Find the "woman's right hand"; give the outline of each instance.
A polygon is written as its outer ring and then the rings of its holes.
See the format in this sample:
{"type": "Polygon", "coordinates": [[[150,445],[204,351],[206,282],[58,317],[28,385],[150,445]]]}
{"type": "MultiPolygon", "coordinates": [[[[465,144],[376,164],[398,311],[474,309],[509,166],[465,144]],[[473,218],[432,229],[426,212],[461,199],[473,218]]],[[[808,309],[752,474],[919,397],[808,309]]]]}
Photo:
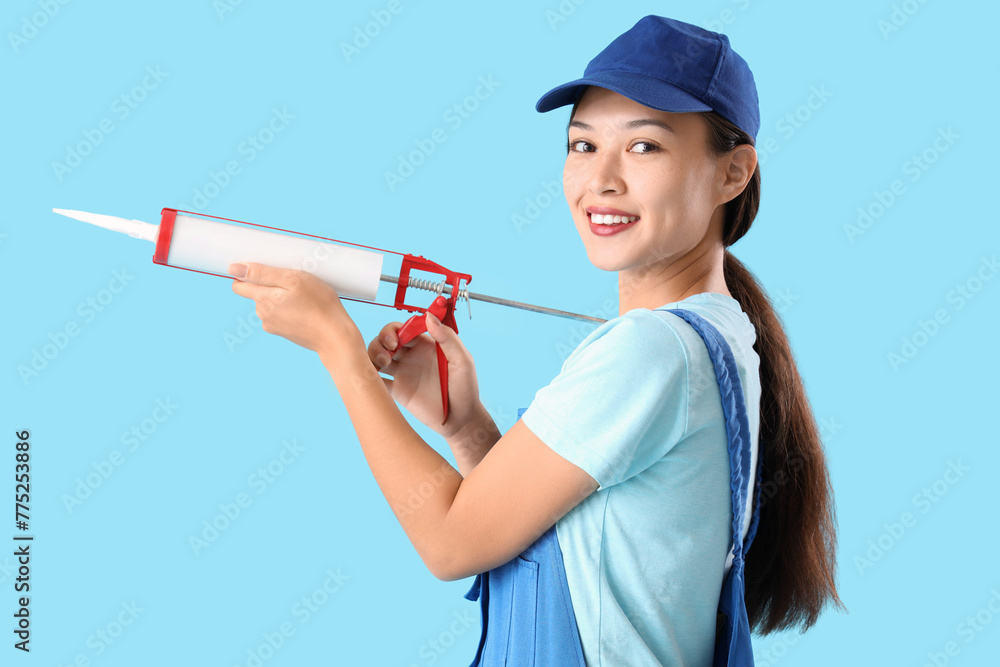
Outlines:
{"type": "Polygon", "coordinates": [[[473,359],[455,331],[441,323],[429,312],[426,316],[428,333],[422,334],[400,348],[398,344],[397,332],[402,326],[401,322],[389,322],[368,345],[368,354],[375,367],[394,379],[382,378],[394,400],[424,424],[446,438],[450,438],[482,416],[477,379],[473,359]],[[442,426],[443,410],[435,342],[440,344],[448,363],[448,384],[449,412],[447,421],[442,426]]]}

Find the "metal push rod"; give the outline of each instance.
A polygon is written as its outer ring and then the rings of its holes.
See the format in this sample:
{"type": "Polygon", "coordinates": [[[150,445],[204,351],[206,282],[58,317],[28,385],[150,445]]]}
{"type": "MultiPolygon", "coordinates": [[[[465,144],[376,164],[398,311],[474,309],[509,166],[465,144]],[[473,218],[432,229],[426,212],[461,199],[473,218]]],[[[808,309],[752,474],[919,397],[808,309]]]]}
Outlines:
{"type": "MultiPolygon", "coordinates": [[[[465,298],[469,306],[469,315],[471,320],[471,299],[520,309],[535,312],[584,321],[599,323],[603,323],[608,320],[598,318],[516,301],[470,292],[467,287],[459,289],[458,299],[465,298]]],[[[452,287],[444,281],[437,282],[409,277],[408,286],[450,296],[452,287]]],[[[395,284],[399,281],[398,276],[381,274],[381,281],[395,284]]]]}

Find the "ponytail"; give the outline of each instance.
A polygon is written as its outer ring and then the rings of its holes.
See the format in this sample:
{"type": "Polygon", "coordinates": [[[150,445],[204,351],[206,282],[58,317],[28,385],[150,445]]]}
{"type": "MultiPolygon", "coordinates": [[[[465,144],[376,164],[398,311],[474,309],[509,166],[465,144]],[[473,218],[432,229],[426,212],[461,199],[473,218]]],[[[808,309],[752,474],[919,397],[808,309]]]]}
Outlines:
{"type": "MultiPolygon", "coordinates": [[[[762,286],[751,272],[726,249],[724,256],[724,275],[727,287],[756,329],[755,349],[760,359],[761,406],[758,445],[762,463],[759,524],[754,541],[746,556],[745,597],[750,626],[760,635],[800,626],[803,631],[812,626],[827,603],[844,610],[836,590],[836,524],[832,490],[819,432],[783,326],[762,286]]],[[[760,199],[760,172],[759,164],[743,192],[726,205],[723,245],[728,248],[746,233],[756,216],[760,199]]],[[[743,143],[753,145],[752,138],[712,111],[703,114],[708,124],[710,146],[720,155],[743,143]]]]}

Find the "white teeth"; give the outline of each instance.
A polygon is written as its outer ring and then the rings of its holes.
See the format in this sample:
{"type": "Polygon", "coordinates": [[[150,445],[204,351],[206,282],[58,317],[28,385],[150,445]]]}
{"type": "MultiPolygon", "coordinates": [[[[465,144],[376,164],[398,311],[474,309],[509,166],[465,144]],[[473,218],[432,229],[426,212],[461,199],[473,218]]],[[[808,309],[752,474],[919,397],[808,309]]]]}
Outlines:
{"type": "Polygon", "coordinates": [[[609,225],[634,222],[637,218],[637,216],[630,216],[591,214],[591,221],[596,224],[609,225]]]}

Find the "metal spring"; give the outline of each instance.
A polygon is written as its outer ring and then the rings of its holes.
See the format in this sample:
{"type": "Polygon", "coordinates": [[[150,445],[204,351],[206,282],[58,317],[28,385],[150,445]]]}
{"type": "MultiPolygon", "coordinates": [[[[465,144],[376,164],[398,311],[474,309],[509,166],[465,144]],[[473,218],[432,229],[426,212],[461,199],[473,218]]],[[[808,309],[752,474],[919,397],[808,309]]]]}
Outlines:
{"type": "MultiPolygon", "coordinates": [[[[440,295],[443,294],[447,282],[443,280],[439,282],[434,282],[430,280],[408,277],[408,286],[429,291],[435,292],[440,295]]],[[[458,291],[458,299],[464,298],[468,300],[468,287],[460,287],[458,291]]]]}
{"type": "MultiPolygon", "coordinates": [[[[408,279],[408,287],[412,287],[428,291],[435,292],[439,295],[442,295],[447,284],[446,279],[439,282],[434,282],[428,279],[415,278],[411,276],[408,279]]],[[[457,293],[457,300],[465,299],[468,306],[470,319],[472,318],[471,309],[471,302],[468,295],[468,286],[462,287],[460,286],[457,293]]]]}

